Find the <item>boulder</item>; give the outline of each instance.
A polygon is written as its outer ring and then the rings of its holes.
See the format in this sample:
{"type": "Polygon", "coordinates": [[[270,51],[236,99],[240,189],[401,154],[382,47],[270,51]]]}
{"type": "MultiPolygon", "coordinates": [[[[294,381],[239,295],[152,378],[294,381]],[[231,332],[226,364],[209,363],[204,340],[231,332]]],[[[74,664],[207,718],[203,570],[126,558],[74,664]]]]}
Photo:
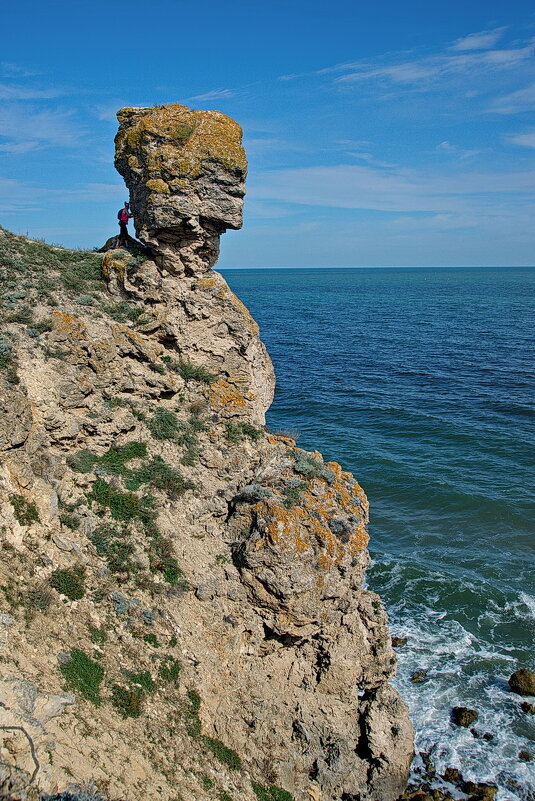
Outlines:
{"type": "Polygon", "coordinates": [[[457,706],[453,708],[451,713],[452,721],[457,725],[469,728],[471,724],[478,720],[478,715],[477,711],[464,707],[457,706]]]}
{"type": "Polygon", "coordinates": [[[531,670],[523,668],[516,671],[512,674],[508,680],[509,686],[512,692],[522,695],[535,695],[535,672],[531,670]]]}

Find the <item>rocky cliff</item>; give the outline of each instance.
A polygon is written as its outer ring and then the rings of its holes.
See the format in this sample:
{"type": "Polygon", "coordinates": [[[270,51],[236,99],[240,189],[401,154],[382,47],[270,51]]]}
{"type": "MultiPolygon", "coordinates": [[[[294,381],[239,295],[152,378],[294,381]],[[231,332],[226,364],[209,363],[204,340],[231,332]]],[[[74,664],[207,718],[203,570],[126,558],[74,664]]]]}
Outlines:
{"type": "Polygon", "coordinates": [[[129,188],[136,230],[145,247],[97,254],[61,250],[0,231],[2,293],[0,351],[0,545],[0,797],[26,800],[68,791],[85,798],[246,801],[391,801],[403,791],[412,754],[412,731],[405,706],[389,682],[396,665],[381,600],[362,586],[367,561],[367,499],[357,481],[337,464],[299,449],[291,438],[268,432],[263,421],[274,391],[274,372],[254,320],[213,267],[224,229],[240,227],[246,167],[239,126],[222,114],[171,107],[120,110],[115,161],[129,188]]]}

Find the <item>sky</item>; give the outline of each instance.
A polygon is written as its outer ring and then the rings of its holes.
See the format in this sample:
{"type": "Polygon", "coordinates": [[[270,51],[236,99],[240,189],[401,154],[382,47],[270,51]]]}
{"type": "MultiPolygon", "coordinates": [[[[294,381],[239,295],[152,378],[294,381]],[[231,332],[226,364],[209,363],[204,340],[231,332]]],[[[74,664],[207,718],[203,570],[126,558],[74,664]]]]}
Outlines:
{"type": "Polygon", "coordinates": [[[13,231],[70,247],[99,247],[117,231],[116,211],[129,196],[113,165],[116,112],[120,107],[180,103],[197,109],[218,109],[241,123],[249,165],[243,230],[223,235],[220,268],[392,266],[532,266],[535,259],[535,6],[526,0],[450,0],[446,3],[392,0],[269,0],[150,0],[121,1],[5,0],[0,58],[0,224],[13,231]]]}

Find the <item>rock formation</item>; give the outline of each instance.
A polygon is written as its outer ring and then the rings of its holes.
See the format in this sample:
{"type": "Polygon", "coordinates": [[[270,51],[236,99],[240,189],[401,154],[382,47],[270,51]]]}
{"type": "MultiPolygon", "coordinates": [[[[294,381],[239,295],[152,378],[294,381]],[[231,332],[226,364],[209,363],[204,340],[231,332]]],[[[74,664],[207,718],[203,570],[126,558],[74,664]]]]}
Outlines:
{"type": "Polygon", "coordinates": [[[0,232],[4,291],[0,363],[1,400],[0,531],[3,558],[0,567],[0,795],[24,800],[81,786],[112,798],[242,801],[393,801],[404,789],[412,754],[412,731],[406,707],[388,681],[396,669],[386,616],[379,597],[362,586],[367,562],[367,500],[357,481],[337,464],[297,448],[292,439],[267,432],[263,417],[273,398],[274,374],[254,320],[213,267],[222,231],[240,226],[246,164],[239,126],[221,114],[170,107],[120,110],[116,163],[129,188],[137,232],[147,250],[136,255],[112,249],[103,256],[64,251],[0,232]]]}

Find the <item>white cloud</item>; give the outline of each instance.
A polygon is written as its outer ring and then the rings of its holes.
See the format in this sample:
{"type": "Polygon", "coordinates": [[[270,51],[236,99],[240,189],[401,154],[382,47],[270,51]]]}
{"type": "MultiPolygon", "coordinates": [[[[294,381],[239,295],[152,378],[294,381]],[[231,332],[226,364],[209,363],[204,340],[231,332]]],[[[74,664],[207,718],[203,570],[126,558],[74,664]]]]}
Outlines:
{"type": "Polygon", "coordinates": [[[512,114],[532,110],[535,106],[535,83],[524,88],[495,99],[487,108],[487,111],[502,114],[512,114]]]}
{"type": "Polygon", "coordinates": [[[459,160],[464,160],[479,155],[483,152],[481,149],[462,149],[446,140],[447,141],[440,142],[436,149],[438,152],[445,153],[454,157],[459,160]]]}
{"type": "Polygon", "coordinates": [[[231,98],[235,96],[235,91],[230,89],[215,89],[202,94],[197,95],[189,97],[188,100],[203,101],[214,101],[231,98]]]}
{"type": "Polygon", "coordinates": [[[12,62],[0,62],[0,76],[7,78],[12,77],[22,78],[27,77],[32,77],[38,74],[37,72],[27,69],[27,68],[12,62]]]}
{"type": "Polygon", "coordinates": [[[530,133],[525,133],[521,134],[511,135],[508,138],[511,143],[521,146],[531,148],[535,148],[535,131],[530,133]]]}
{"type": "Polygon", "coordinates": [[[58,89],[37,89],[15,84],[0,83],[0,99],[11,101],[24,100],[47,99],[56,98],[63,93],[58,89]]]}
{"type": "Polygon", "coordinates": [[[76,188],[68,189],[51,189],[32,185],[22,181],[0,177],[0,212],[17,212],[23,210],[38,210],[44,207],[49,208],[52,203],[102,203],[112,201],[123,202],[125,190],[123,184],[88,183],[76,188]]]}
{"type": "Polygon", "coordinates": [[[378,210],[388,212],[433,212],[437,214],[452,212],[473,212],[478,209],[500,210],[504,203],[522,205],[529,197],[533,198],[535,183],[535,171],[501,173],[465,172],[454,175],[431,175],[428,170],[411,170],[402,168],[382,169],[358,165],[340,165],[332,167],[315,167],[268,171],[259,174],[249,190],[249,196],[257,199],[298,204],[309,206],[378,210]]]}
{"type": "Polygon", "coordinates": [[[12,142],[0,143],[0,152],[5,152],[17,154],[22,154],[39,148],[39,142],[35,141],[28,141],[12,142]]]}
{"type": "Polygon", "coordinates": [[[456,40],[451,46],[451,50],[464,51],[480,50],[492,48],[501,37],[506,29],[505,26],[488,31],[483,31],[467,35],[456,40]]]}
{"type": "Polygon", "coordinates": [[[60,146],[65,147],[77,145],[85,132],[78,123],[73,120],[74,111],[42,110],[33,106],[12,103],[0,107],[0,135],[12,141],[6,144],[26,142],[39,142],[39,146],[60,146]]]}

